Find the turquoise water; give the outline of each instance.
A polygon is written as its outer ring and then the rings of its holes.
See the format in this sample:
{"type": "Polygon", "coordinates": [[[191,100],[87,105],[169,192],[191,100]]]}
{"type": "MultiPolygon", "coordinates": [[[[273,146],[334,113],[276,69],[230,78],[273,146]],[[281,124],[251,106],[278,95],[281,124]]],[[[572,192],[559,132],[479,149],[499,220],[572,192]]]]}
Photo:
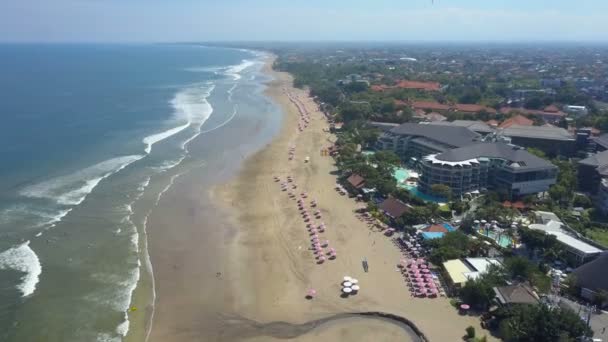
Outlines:
{"type": "Polygon", "coordinates": [[[417,188],[417,186],[408,185],[403,182],[410,177],[410,170],[403,168],[396,168],[393,175],[398,182],[397,186],[404,189],[408,190],[411,194],[425,201],[430,202],[439,203],[446,202],[446,200],[420,192],[417,188]]]}
{"type": "Polygon", "coordinates": [[[512,243],[511,239],[507,236],[503,235],[502,234],[498,240],[496,239],[497,237],[496,233],[492,231],[488,232],[488,234],[481,234],[487,237],[491,238],[497,242],[501,247],[505,247],[506,248],[511,247],[512,243]]]}
{"type": "Polygon", "coordinates": [[[361,154],[363,154],[365,156],[371,156],[375,154],[375,152],[373,151],[362,151],[361,154]]]}

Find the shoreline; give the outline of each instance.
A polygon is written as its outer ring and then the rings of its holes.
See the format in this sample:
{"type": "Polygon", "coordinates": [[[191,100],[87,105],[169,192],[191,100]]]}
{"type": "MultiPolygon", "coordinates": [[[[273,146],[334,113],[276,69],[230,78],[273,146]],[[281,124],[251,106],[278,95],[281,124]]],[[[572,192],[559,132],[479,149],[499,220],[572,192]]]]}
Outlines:
{"type": "Polygon", "coordinates": [[[148,224],[148,240],[156,287],[156,306],[149,341],[181,341],[204,340],[231,341],[315,340],[319,339],[377,341],[460,340],[469,324],[481,331],[478,318],[458,315],[447,299],[419,299],[410,297],[396,266],[401,254],[388,238],[357,220],[353,212],[358,206],[352,199],[338,195],[333,189],[336,181],[334,160],[330,157],[321,155],[320,151],[335,139],[329,132],[326,120],[306,91],[293,88],[291,75],[272,70],[272,58],[267,60],[263,72],[273,78],[265,86],[264,94],[281,109],[280,130],[266,137],[263,144],[236,158],[228,159],[219,171],[221,181],[205,182],[206,167],[196,168],[178,178],[172,189],[166,193],[161,205],[152,212],[148,224]],[[338,252],[338,258],[319,265],[315,263],[309,247],[309,236],[295,204],[272,178],[292,175],[298,184],[298,191],[305,191],[316,200],[328,229],[324,236],[338,252]],[[336,316],[372,312],[404,319],[414,326],[410,333],[390,323],[357,316],[299,334],[296,326],[336,316]],[[361,280],[363,290],[356,296],[341,298],[339,282],[346,273],[361,280]],[[297,130],[299,113],[295,102],[311,114],[310,125],[301,133],[297,130]],[[311,287],[317,289],[318,297],[307,301],[303,294],[311,287]],[[361,271],[362,257],[370,261],[370,273],[361,271]],[[294,160],[288,160],[288,146],[297,145],[294,160]],[[272,337],[286,332],[280,329],[287,329],[287,338],[272,337]]]}
{"type": "MultiPolygon", "coordinates": [[[[465,328],[470,325],[492,338],[488,333],[482,330],[476,317],[460,316],[450,304],[448,298],[422,299],[410,297],[403,280],[396,271],[396,265],[401,255],[390,239],[370,229],[355,218],[353,211],[360,206],[351,198],[339,196],[333,189],[336,182],[334,159],[319,152],[336,138],[328,132],[328,123],[306,91],[292,87],[292,75],[268,69],[275,79],[268,87],[266,94],[283,109],[285,117],[281,133],[266,147],[247,160],[236,179],[218,188],[218,193],[226,208],[236,212],[232,219],[240,228],[229,252],[233,273],[238,278],[236,283],[250,290],[241,292],[241,300],[234,302],[233,311],[258,322],[284,321],[299,324],[338,314],[358,312],[380,312],[404,318],[412,323],[425,339],[433,341],[460,340],[465,332],[465,328]],[[283,178],[290,174],[298,185],[296,192],[305,191],[318,202],[324,221],[329,228],[325,235],[339,252],[338,259],[319,265],[315,263],[311,251],[307,249],[309,235],[294,204],[273,180],[274,175],[283,178]],[[354,275],[362,281],[364,290],[356,296],[346,299],[339,297],[339,281],[344,274],[354,275]],[[299,133],[297,129],[298,110],[296,102],[311,113],[310,127],[299,133]],[[310,301],[302,298],[309,287],[317,289],[318,296],[310,301]],[[373,272],[363,273],[360,265],[362,258],[369,259],[373,272]],[[288,146],[297,146],[294,160],[288,160],[288,146]],[[304,157],[309,157],[310,162],[304,163],[304,157]]],[[[369,335],[358,338],[382,338],[382,331],[370,329],[369,335]]],[[[322,337],[334,340],[339,339],[335,332],[322,337]]]]}

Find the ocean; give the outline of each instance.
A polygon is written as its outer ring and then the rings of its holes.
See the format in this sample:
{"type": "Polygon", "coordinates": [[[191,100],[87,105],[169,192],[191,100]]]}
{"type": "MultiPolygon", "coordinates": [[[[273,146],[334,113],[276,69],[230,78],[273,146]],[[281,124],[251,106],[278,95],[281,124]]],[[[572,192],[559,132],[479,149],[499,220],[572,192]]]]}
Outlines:
{"type": "MultiPolygon", "coordinates": [[[[232,125],[247,125],[250,118],[278,110],[263,94],[263,82],[268,80],[261,71],[263,54],[251,51],[187,45],[0,45],[0,157],[0,341],[121,341],[131,328],[129,316],[135,309],[132,302],[134,291],[153,271],[146,246],[146,220],[176,178],[195,168],[204,168],[227,149],[247,146],[248,136],[230,137],[218,133],[232,125]],[[193,152],[190,147],[204,136],[204,147],[193,152]]],[[[277,126],[263,128],[260,134],[268,138],[277,126]]],[[[143,294],[153,300],[153,281],[149,281],[150,294],[143,294]]]]}

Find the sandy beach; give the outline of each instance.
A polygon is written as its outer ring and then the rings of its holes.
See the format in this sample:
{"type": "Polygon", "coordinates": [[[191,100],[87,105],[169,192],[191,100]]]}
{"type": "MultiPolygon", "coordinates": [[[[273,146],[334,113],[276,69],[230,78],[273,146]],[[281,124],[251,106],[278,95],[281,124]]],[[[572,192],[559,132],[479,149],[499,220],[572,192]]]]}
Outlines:
{"type": "Polygon", "coordinates": [[[267,71],[275,80],[268,84],[267,94],[282,108],[284,115],[281,131],[272,142],[246,160],[236,177],[210,190],[197,183],[197,169],[182,178],[168,195],[164,205],[176,211],[171,215],[156,214],[150,229],[151,260],[154,266],[157,291],[156,309],[150,341],[265,341],[280,340],[309,341],[314,339],[366,341],[420,340],[406,326],[383,320],[354,316],[313,325],[308,323],[341,314],[377,311],[405,317],[411,321],[432,341],[459,341],[465,333],[465,328],[472,324],[480,333],[479,318],[459,315],[446,298],[422,299],[411,297],[403,279],[395,266],[402,256],[390,239],[379,232],[373,231],[355,217],[353,211],[362,205],[334,190],[336,181],[334,159],[319,152],[336,138],[327,132],[328,124],[306,91],[292,88],[291,75],[271,71],[268,64],[267,71]],[[310,248],[310,237],[296,204],[272,177],[277,176],[283,180],[290,174],[297,185],[296,193],[307,192],[308,200],[315,199],[323,218],[328,230],[321,234],[337,252],[337,259],[317,264],[310,248]],[[362,291],[345,299],[341,295],[340,281],[345,274],[359,279],[362,291]],[[311,115],[310,125],[300,133],[298,129],[298,109],[289,96],[302,104],[311,115]],[[318,295],[312,300],[304,299],[308,288],[315,288],[318,295]],[[363,257],[369,261],[369,273],[364,272],[361,265],[363,257]],[[288,159],[288,146],[295,146],[294,160],[288,159]],[[182,226],[178,233],[166,228],[182,226]],[[171,204],[171,197],[180,199],[171,204]],[[201,229],[202,224],[213,229],[201,229]]]}

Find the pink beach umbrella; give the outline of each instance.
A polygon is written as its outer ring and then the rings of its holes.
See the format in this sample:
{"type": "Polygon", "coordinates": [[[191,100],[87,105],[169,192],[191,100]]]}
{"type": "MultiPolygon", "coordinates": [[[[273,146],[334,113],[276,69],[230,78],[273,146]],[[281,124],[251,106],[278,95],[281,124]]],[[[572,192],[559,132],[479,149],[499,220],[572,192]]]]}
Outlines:
{"type": "Polygon", "coordinates": [[[323,256],[321,256],[318,261],[318,263],[322,263],[327,259],[323,256]]]}
{"type": "Polygon", "coordinates": [[[329,244],[329,240],[325,240],[323,244],[324,247],[327,247],[329,244]]]}
{"type": "Polygon", "coordinates": [[[422,269],[421,273],[422,272],[423,273],[427,273],[431,272],[427,269],[422,269]]]}
{"type": "Polygon", "coordinates": [[[427,265],[422,264],[421,266],[420,264],[420,268],[425,269],[427,268],[427,265]]]}
{"type": "Polygon", "coordinates": [[[306,296],[308,299],[312,299],[313,298],[317,295],[317,291],[313,289],[309,289],[307,292],[306,296]]]}

